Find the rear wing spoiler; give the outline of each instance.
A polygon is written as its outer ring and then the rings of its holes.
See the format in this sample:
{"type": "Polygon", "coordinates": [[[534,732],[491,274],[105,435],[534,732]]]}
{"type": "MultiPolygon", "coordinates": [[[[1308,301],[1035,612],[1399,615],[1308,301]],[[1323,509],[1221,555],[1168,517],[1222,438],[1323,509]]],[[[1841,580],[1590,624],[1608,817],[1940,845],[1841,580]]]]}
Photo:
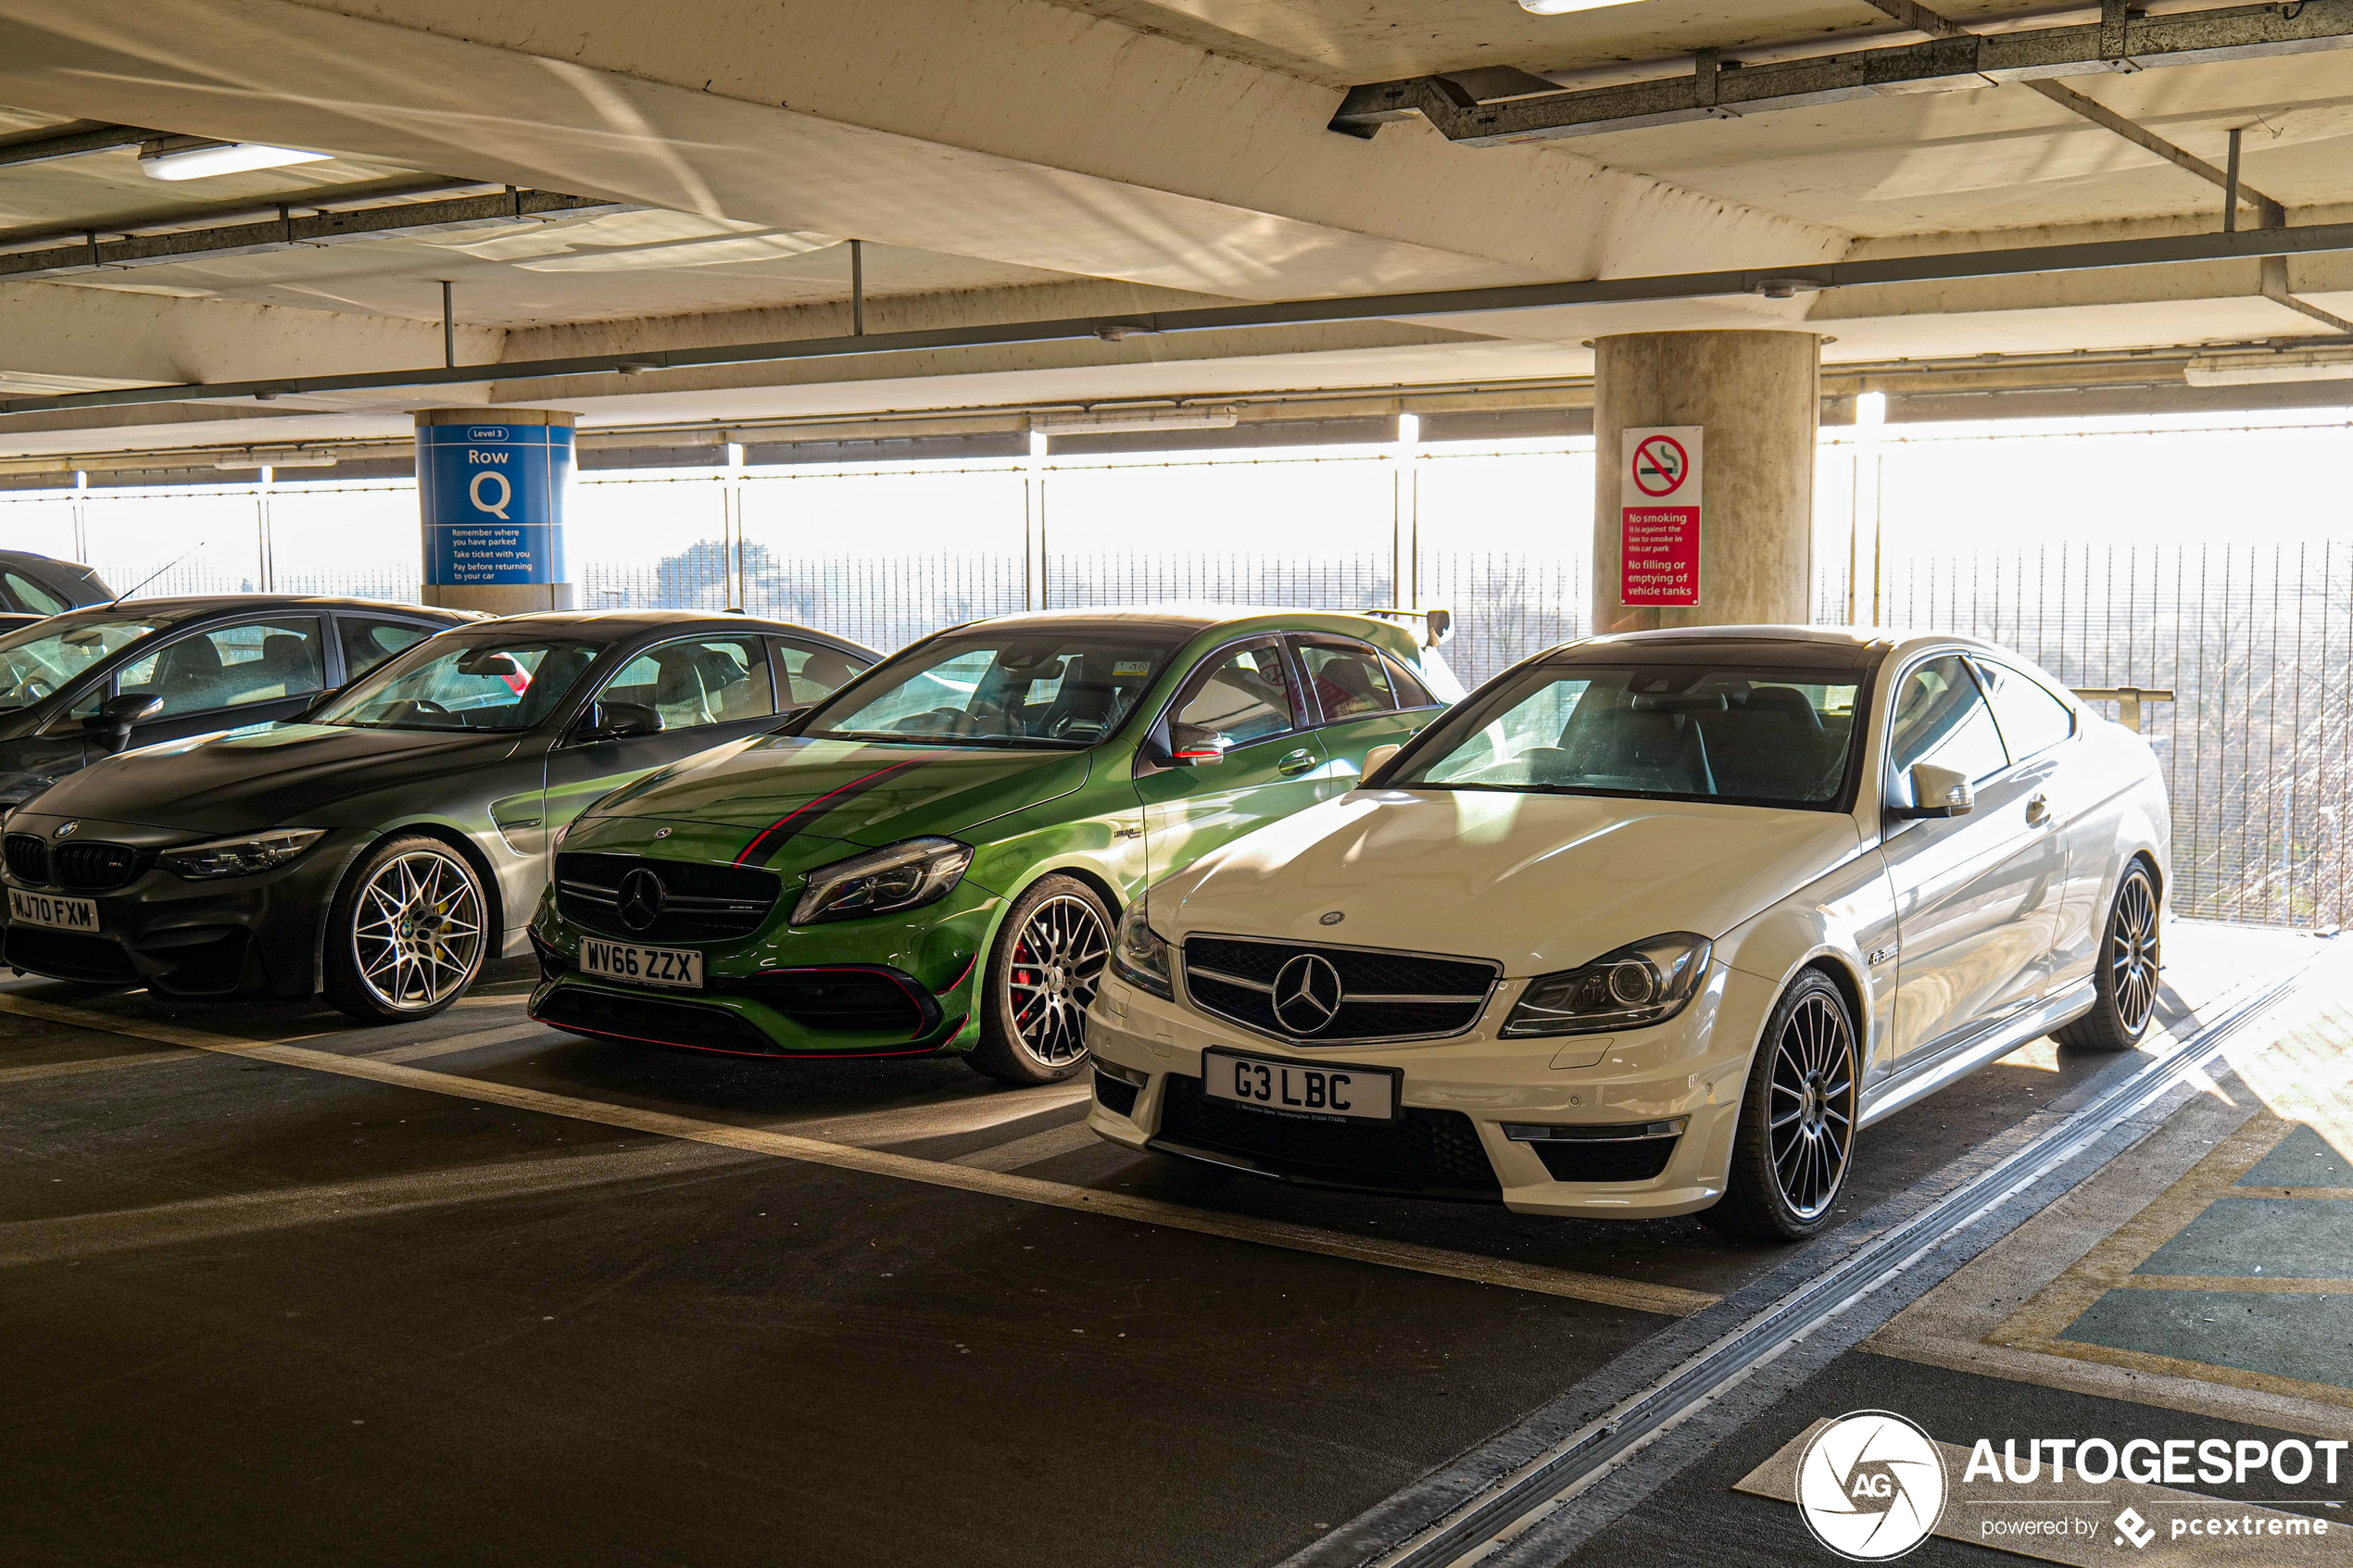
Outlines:
{"type": "Polygon", "coordinates": [[[1414,636],[1418,646],[1427,648],[1435,648],[1448,640],[1453,631],[1451,610],[1444,608],[1415,609],[1397,608],[1353,608],[1345,612],[1392,621],[1407,629],[1414,636]]]}

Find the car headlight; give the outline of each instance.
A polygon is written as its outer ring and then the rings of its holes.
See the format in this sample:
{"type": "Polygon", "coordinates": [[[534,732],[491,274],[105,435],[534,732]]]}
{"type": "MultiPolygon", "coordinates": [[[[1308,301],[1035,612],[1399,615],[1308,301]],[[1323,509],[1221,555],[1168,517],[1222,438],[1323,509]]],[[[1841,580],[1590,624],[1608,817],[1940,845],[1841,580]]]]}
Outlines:
{"type": "Polygon", "coordinates": [[[1500,1032],[1505,1038],[1601,1033],[1655,1024],[1675,1017],[1696,992],[1713,949],[1710,940],[1687,932],[1657,935],[1615,951],[1576,970],[1539,977],[1530,983],[1500,1032]]]}
{"type": "Polygon", "coordinates": [[[1169,944],[1150,926],[1148,899],[1139,897],[1122,916],[1111,957],[1111,968],[1124,980],[1164,999],[1173,999],[1173,984],[1169,944]]]}
{"type": "Polygon", "coordinates": [[[248,874],[274,869],[293,861],[312,847],[329,829],[283,829],[167,850],[157,856],[160,866],[184,878],[200,879],[248,874]]]}
{"type": "Polygon", "coordinates": [[[958,884],[974,856],[974,847],[941,836],[912,839],[813,870],[790,918],[793,925],[858,918],[914,909],[944,897],[958,884]]]}

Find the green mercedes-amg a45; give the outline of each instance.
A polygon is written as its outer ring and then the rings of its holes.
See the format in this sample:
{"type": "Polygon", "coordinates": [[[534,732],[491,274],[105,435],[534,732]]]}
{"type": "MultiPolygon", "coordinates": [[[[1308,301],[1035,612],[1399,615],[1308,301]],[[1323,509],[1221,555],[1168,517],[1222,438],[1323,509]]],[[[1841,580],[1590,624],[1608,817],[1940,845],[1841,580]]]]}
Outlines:
{"type": "Polygon", "coordinates": [[[572,1033],[745,1055],[790,1058],[963,1055],[978,1072],[1013,1083],[1065,1078],[1086,1060],[1085,1020],[1122,907],[1148,884],[1253,828],[1353,788],[1373,751],[1404,742],[1462,692],[1436,651],[1446,616],[1186,608],[1027,613],[962,625],[920,640],[767,734],[715,748],[651,774],[594,804],[565,834],[532,931],[544,974],[531,1016],[572,1033]]]}

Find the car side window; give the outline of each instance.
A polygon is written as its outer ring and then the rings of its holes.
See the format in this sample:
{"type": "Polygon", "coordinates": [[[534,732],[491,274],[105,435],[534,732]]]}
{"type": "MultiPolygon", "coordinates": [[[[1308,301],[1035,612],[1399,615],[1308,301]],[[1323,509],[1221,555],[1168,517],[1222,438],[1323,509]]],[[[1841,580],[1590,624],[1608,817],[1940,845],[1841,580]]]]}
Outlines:
{"type": "Polygon", "coordinates": [[[780,639],[772,640],[785,671],[787,689],[786,707],[804,706],[821,700],[869,668],[871,662],[828,646],[805,646],[780,639]]]}
{"type": "Polygon", "coordinates": [[[70,607],[64,600],[44,586],[17,572],[0,573],[0,584],[5,584],[6,596],[13,608],[20,612],[45,616],[62,613],[70,607]]]}
{"type": "Polygon", "coordinates": [[[1299,651],[1308,684],[1325,721],[1335,721],[1397,710],[1399,704],[1389,672],[1377,651],[1367,646],[1334,642],[1301,640],[1299,651]]]}
{"type": "Polygon", "coordinates": [[[397,653],[432,634],[433,629],[409,622],[338,615],[336,621],[345,659],[346,681],[358,678],[397,653]]]}
{"type": "Polygon", "coordinates": [[[2007,750],[2014,759],[2021,760],[2039,754],[2074,734],[2075,716],[2066,705],[2039,684],[2017,671],[1988,660],[1977,660],[1974,664],[1990,696],[1993,711],[2007,750]]]}
{"type": "Polygon", "coordinates": [[[268,703],[324,689],[323,641],[321,621],[311,617],[220,625],[171,641],[118,671],[118,695],[151,695],[163,698],[162,718],[268,703]]]}
{"type": "Polygon", "coordinates": [[[773,715],[776,712],[773,680],[762,642],[751,637],[684,639],[649,648],[630,661],[604,688],[599,700],[639,704],[661,713],[666,732],[773,715]]]}
{"type": "Polygon", "coordinates": [[[2001,771],[2010,764],[1991,710],[1965,660],[1958,655],[1933,657],[1901,678],[1891,721],[1889,753],[1893,771],[1899,780],[1915,765],[1925,764],[1955,770],[1976,783],[2001,771]]]}
{"type": "Polygon", "coordinates": [[[1441,706],[1415,672],[1395,658],[1384,654],[1383,659],[1397,694],[1400,709],[1412,709],[1441,706]]]}
{"type": "Polygon", "coordinates": [[[1224,736],[1229,746],[1239,746],[1298,729],[1298,712],[1284,668],[1281,650],[1276,644],[1266,643],[1228,650],[1213,656],[1189,680],[1173,713],[1175,722],[1207,729],[1224,736]]]}

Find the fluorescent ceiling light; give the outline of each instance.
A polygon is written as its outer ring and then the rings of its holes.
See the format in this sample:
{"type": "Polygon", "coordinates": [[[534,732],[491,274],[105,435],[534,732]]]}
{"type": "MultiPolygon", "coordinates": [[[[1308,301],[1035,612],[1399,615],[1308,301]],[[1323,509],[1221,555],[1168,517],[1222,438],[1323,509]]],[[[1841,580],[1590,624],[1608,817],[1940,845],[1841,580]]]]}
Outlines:
{"type": "Polygon", "coordinates": [[[2238,386],[2333,380],[2353,380],[2353,348],[2315,348],[2308,349],[2201,356],[2191,360],[2184,372],[2187,383],[2195,387],[2238,386]]]}
{"type": "Polygon", "coordinates": [[[1522,9],[1537,15],[1560,15],[1601,8],[1607,6],[1634,3],[1636,0],[1517,0],[1522,9]]]}
{"type": "Polygon", "coordinates": [[[196,137],[168,137],[143,144],[139,157],[140,168],[152,178],[168,181],[186,181],[255,169],[283,167],[324,160],[333,155],[256,144],[230,143],[196,137]]]}
{"type": "Polygon", "coordinates": [[[1038,415],[1032,419],[1032,429],[1050,435],[1175,430],[1202,430],[1233,428],[1239,421],[1238,411],[1231,408],[1144,408],[1092,410],[1079,413],[1038,415]]]}

